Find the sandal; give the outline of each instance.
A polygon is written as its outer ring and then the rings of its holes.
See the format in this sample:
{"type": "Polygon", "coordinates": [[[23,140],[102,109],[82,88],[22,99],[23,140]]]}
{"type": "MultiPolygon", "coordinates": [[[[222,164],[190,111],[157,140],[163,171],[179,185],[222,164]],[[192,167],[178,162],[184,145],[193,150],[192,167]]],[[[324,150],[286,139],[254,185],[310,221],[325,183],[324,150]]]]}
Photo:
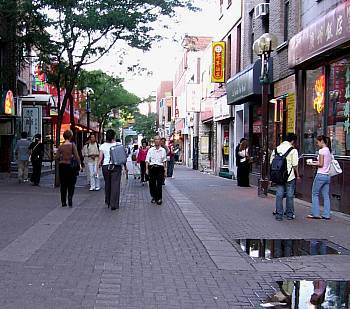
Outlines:
{"type": "Polygon", "coordinates": [[[319,216],[307,215],[306,218],[311,219],[323,219],[319,216]]]}

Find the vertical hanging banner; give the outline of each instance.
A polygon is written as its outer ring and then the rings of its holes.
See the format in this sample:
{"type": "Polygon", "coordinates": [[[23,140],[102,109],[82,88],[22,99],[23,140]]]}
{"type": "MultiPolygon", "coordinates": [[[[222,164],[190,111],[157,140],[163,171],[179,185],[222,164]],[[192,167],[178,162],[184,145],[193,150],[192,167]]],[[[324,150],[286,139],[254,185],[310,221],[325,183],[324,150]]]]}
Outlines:
{"type": "Polygon", "coordinates": [[[212,67],[211,82],[214,83],[224,83],[225,81],[225,43],[224,41],[221,41],[217,42],[213,42],[212,45],[212,67]]]}

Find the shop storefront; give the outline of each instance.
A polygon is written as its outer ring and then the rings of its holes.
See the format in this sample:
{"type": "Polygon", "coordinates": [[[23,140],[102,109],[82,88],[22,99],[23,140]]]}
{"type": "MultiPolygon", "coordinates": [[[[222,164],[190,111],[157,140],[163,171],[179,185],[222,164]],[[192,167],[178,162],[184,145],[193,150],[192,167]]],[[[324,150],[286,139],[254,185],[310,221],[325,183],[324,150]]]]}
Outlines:
{"type": "Polygon", "coordinates": [[[297,98],[297,127],[302,154],[301,165],[303,177],[303,185],[298,187],[298,193],[301,198],[311,201],[311,189],[314,173],[313,169],[305,164],[307,158],[315,157],[317,152],[316,137],[323,134],[330,137],[332,144],[332,151],[341,165],[344,172],[340,175],[332,178],[330,192],[332,209],[350,214],[350,174],[346,172],[350,170],[350,54],[348,46],[350,39],[350,21],[349,17],[350,3],[345,2],[309,26],[292,38],[289,51],[289,66],[298,70],[297,88],[300,93],[297,98]]]}
{"type": "Polygon", "coordinates": [[[232,177],[233,171],[233,131],[232,108],[231,106],[227,105],[227,100],[226,95],[216,100],[214,104],[214,113],[213,118],[217,128],[216,133],[216,142],[217,140],[216,149],[216,173],[223,176],[228,177],[232,177]]]}
{"type": "Polygon", "coordinates": [[[52,96],[45,94],[38,94],[36,95],[32,95],[24,96],[20,97],[21,107],[22,105],[22,126],[21,131],[24,131],[28,133],[28,138],[33,139],[36,134],[41,134],[44,147],[44,155],[43,162],[52,162],[53,146],[54,139],[53,134],[54,134],[52,117],[51,114],[51,106],[54,106],[54,102],[52,96]]]}
{"type": "Polygon", "coordinates": [[[213,113],[213,109],[214,99],[207,99],[202,101],[202,110],[200,114],[199,133],[199,170],[204,172],[213,173],[214,169],[214,130],[213,113]]]}
{"type": "MultiPolygon", "coordinates": [[[[261,60],[257,60],[255,63],[249,66],[244,70],[232,77],[226,84],[227,98],[227,104],[230,105],[235,106],[234,117],[235,121],[233,130],[234,136],[232,143],[232,147],[234,148],[238,145],[241,138],[244,137],[248,139],[249,143],[250,154],[253,159],[252,168],[252,182],[257,184],[260,174],[260,155],[262,135],[262,122],[261,93],[262,87],[259,82],[259,78],[261,73],[261,60]]],[[[269,65],[272,66],[272,59],[270,59],[269,65]]],[[[273,69],[268,71],[272,74],[273,69]]],[[[272,80],[272,76],[270,76],[270,80],[272,80]]]]}

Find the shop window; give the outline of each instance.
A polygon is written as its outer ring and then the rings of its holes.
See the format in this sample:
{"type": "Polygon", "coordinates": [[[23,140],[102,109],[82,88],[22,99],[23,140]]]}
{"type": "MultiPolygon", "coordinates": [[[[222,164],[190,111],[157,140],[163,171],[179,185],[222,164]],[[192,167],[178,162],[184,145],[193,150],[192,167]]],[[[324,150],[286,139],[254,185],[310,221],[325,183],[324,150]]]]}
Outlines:
{"type": "Polygon", "coordinates": [[[350,56],[330,65],[329,90],[328,89],[329,99],[327,121],[327,135],[331,138],[333,154],[340,155],[350,155],[350,56]]]}
{"type": "Polygon", "coordinates": [[[325,95],[325,75],[324,68],[322,67],[314,70],[310,70],[306,71],[306,79],[305,110],[304,133],[304,139],[303,143],[304,149],[304,153],[309,154],[314,154],[316,151],[316,137],[324,133],[324,123],[325,95]]]}
{"type": "Polygon", "coordinates": [[[251,121],[251,128],[250,132],[252,132],[250,138],[250,146],[251,144],[250,154],[253,158],[252,171],[258,173],[260,172],[261,152],[260,154],[261,149],[262,135],[262,109],[261,105],[252,105],[251,107],[250,105],[251,121]]]}

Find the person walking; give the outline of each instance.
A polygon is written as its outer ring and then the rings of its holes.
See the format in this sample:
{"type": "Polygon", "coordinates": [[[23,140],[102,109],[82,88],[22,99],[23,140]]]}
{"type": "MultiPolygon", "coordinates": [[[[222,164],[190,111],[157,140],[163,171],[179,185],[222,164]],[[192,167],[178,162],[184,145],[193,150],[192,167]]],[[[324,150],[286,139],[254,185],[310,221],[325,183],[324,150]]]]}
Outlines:
{"type": "Polygon", "coordinates": [[[148,177],[146,173],[146,162],[145,162],[149,148],[148,150],[148,144],[145,140],[144,142],[143,140],[141,148],[139,150],[137,158],[137,163],[140,164],[141,182],[143,186],[145,182],[146,182],[148,177]]]}
{"type": "Polygon", "coordinates": [[[100,191],[99,170],[98,164],[99,158],[99,146],[96,140],[96,137],[94,133],[91,133],[89,137],[89,143],[88,143],[85,151],[86,157],[86,163],[88,167],[90,179],[90,191],[100,191]]]}
{"type": "Polygon", "coordinates": [[[29,150],[30,142],[27,138],[28,136],[27,132],[22,132],[21,135],[21,139],[18,140],[16,144],[15,150],[17,159],[18,173],[18,182],[20,183],[29,181],[28,180],[28,174],[29,154],[29,150]]]}
{"type": "Polygon", "coordinates": [[[82,149],[83,161],[82,165],[86,174],[87,180],[88,187],[89,186],[91,186],[90,179],[90,175],[88,163],[89,160],[88,155],[88,149],[90,142],[90,136],[89,136],[85,144],[82,149]]]}
{"type": "Polygon", "coordinates": [[[295,218],[294,209],[294,199],[296,184],[296,179],[299,180],[300,178],[298,170],[298,151],[294,147],[297,140],[297,136],[293,133],[289,133],[284,141],[273,151],[270,160],[270,164],[278,156],[286,160],[286,168],[287,176],[286,182],[276,184],[276,209],[274,213],[276,220],[281,221],[283,220],[284,211],[283,206],[283,199],[286,194],[286,209],[285,214],[288,220],[292,220],[295,218]]]}
{"type": "Polygon", "coordinates": [[[79,172],[79,168],[81,168],[81,164],[80,157],[76,145],[72,142],[73,134],[71,130],[67,130],[63,133],[64,143],[60,145],[56,152],[55,158],[59,161],[59,168],[60,188],[62,208],[67,206],[67,191],[68,193],[68,206],[73,208],[73,199],[77,175],[79,172]]]}
{"type": "MultiPolygon", "coordinates": [[[[103,175],[105,183],[105,204],[113,210],[119,209],[120,193],[120,186],[122,171],[122,165],[111,165],[111,159],[110,152],[112,147],[116,146],[121,147],[126,157],[125,149],[119,138],[115,140],[115,130],[109,129],[106,133],[106,141],[100,147],[100,152],[99,157],[98,166],[102,168],[103,175]]],[[[125,162],[124,166],[126,174],[129,173],[125,162]]]]}
{"type": "Polygon", "coordinates": [[[149,176],[149,180],[150,194],[152,198],[151,202],[160,205],[162,204],[162,188],[163,182],[166,176],[166,161],[167,161],[165,148],[161,147],[161,141],[159,136],[154,136],[154,147],[150,148],[147,154],[146,159],[146,172],[149,176]]]}
{"type": "MultiPolygon", "coordinates": [[[[169,149],[167,145],[166,144],[166,138],[162,137],[164,138],[161,138],[160,143],[161,147],[166,151],[166,157],[167,161],[166,159],[165,171],[167,171],[168,162],[169,156],[168,158],[169,154],[169,149]]],[[[165,177],[163,177],[162,185],[165,185],[165,177]]]]}
{"type": "Polygon", "coordinates": [[[134,179],[139,178],[140,178],[140,173],[139,168],[137,162],[138,153],[139,153],[138,145],[134,145],[132,151],[131,156],[133,171],[134,179]]]}
{"type": "Polygon", "coordinates": [[[330,199],[329,195],[330,177],[329,173],[332,159],[330,140],[327,136],[321,135],[316,138],[316,142],[319,149],[319,153],[317,161],[308,161],[307,164],[317,167],[317,172],[313,182],[312,191],[312,213],[306,217],[312,219],[321,219],[330,220],[330,199]],[[324,201],[323,216],[320,216],[320,205],[319,196],[321,192],[324,201]]]}
{"type": "Polygon", "coordinates": [[[248,143],[247,139],[243,138],[240,142],[239,146],[237,146],[236,153],[237,175],[237,185],[241,187],[250,187],[249,181],[250,167],[250,160],[248,143]]]}
{"type": "Polygon", "coordinates": [[[38,186],[40,182],[41,174],[42,164],[44,153],[44,146],[42,142],[41,141],[41,134],[36,134],[34,137],[34,142],[31,143],[29,147],[30,153],[30,160],[32,164],[33,169],[30,181],[31,181],[33,186],[38,186]]]}
{"type": "Polygon", "coordinates": [[[168,149],[169,149],[167,165],[167,177],[172,178],[173,176],[174,167],[175,161],[175,157],[174,146],[173,141],[169,141],[168,149]]]}

